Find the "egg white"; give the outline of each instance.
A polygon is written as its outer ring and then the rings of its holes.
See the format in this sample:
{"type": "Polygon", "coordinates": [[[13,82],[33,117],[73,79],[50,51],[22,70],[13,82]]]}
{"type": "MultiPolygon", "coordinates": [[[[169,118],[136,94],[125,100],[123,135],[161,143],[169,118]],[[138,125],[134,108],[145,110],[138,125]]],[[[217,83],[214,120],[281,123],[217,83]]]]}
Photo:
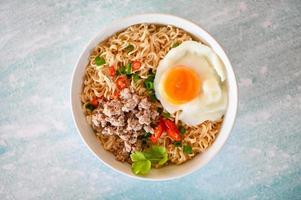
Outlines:
{"type": "Polygon", "coordinates": [[[224,115],[227,105],[227,89],[225,85],[226,76],[223,64],[213,50],[207,46],[195,41],[186,41],[177,47],[170,50],[166,56],[161,60],[158,66],[154,82],[155,93],[165,110],[166,110],[170,113],[174,113],[177,111],[181,111],[179,115],[179,120],[180,120],[188,125],[195,126],[207,120],[215,121],[219,119],[224,115]],[[176,105],[168,101],[163,87],[163,83],[166,77],[167,71],[175,67],[180,65],[187,66],[196,72],[202,81],[200,92],[197,97],[190,101],[179,105],[176,105]]]}

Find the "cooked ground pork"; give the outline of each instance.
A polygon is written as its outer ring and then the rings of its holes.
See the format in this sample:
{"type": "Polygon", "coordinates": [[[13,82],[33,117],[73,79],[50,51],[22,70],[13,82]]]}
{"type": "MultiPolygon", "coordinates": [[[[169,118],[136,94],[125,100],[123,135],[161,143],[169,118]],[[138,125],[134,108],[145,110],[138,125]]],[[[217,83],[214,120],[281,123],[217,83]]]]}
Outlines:
{"type": "Polygon", "coordinates": [[[144,96],[140,96],[132,92],[127,88],[120,91],[120,99],[108,101],[103,100],[97,109],[93,110],[92,121],[92,127],[99,132],[104,135],[111,136],[118,136],[123,142],[123,152],[119,152],[115,154],[118,160],[125,160],[128,158],[130,152],[134,151],[138,147],[139,147],[137,138],[147,132],[153,133],[154,131],[152,127],[151,128],[151,123],[155,123],[158,119],[159,114],[156,109],[157,108],[152,107],[152,103],[144,96]],[[123,158],[125,155],[127,158],[123,158]]]}
{"type": "Polygon", "coordinates": [[[140,124],[144,124],[149,125],[151,122],[151,111],[149,110],[140,110],[136,115],[136,116],[138,119],[140,124]]]}
{"type": "Polygon", "coordinates": [[[113,101],[104,102],[103,104],[103,108],[104,106],[103,112],[106,116],[110,117],[114,115],[120,115],[122,112],[122,107],[123,103],[118,100],[111,100],[113,101]]]}

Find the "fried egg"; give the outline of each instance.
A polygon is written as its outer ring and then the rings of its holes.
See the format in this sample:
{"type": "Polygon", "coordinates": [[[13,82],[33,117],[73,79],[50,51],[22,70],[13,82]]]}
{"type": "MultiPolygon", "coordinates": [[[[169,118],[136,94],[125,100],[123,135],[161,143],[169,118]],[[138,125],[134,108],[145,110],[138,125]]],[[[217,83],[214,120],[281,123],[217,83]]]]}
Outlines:
{"type": "Polygon", "coordinates": [[[196,41],[186,41],[177,47],[170,50],[164,58],[160,62],[157,69],[154,82],[154,87],[156,96],[161,103],[165,110],[172,114],[179,111],[178,119],[190,126],[195,126],[207,120],[215,121],[219,119],[224,115],[227,105],[227,89],[225,84],[226,76],[223,63],[222,63],[217,55],[211,48],[196,41]]]}

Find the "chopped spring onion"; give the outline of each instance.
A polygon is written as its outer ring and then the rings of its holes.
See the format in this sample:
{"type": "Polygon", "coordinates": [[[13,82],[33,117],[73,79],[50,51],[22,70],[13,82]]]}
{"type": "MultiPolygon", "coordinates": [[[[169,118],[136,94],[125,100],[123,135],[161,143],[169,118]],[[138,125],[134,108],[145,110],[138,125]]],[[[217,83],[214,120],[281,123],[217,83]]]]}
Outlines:
{"type": "Polygon", "coordinates": [[[148,80],[147,79],[144,83],[146,89],[149,90],[153,90],[154,88],[154,83],[152,81],[148,80]]]}
{"type": "Polygon", "coordinates": [[[152,74],[149,74],[147,79],[146,80],[154,81],[155,77],[155,74],[151,73],[152,74]]]}
{"type": "Polygon", "coordinates": [[[118,70],[118,74],[126,74],[126,68],[127,67],[123,66],[119,69],[118,70]]]}
{"type": "Polygon", "coordinates": [[[123,66],[119,69],[118,70],[118,74],[129,75],[131,75],[131,63],[126,64],[128,65],[123,66]]]}
{"type": "Polygon", "coordinates": [[[191,154],[192,152],[192,147],[187,145],[184,145],[183,148],[183,152],[187,154],[191,154]]]}
{"type": "Polygon", "coordinates": [[[134,50],[134,46],[130,44],[124,49],[128,52],[128,53],[134,50]]]}
{"type": "Polygon", "coordinates": [[[135,74],[132,75],[134,82],[136,82],[140,79],[139,75],[135,73],[135,74]]]}
{"type": "Polygon", "coordinates": [[[153,83],[155,76],[155,74],[151,74],[153,73],[149,74],[147,78],[144,82],[144,84],[145,88],[150,92],[148,92],[150,97],[152,101],[156,101],[157,99],[155,95],[154,88],[154,81],[153,83]]]}
{"type": "Polygon", "coordinates": [[[173,144],[177,147],[179,147],[183,144],[180,142],[175,142],[173,144]]]}
{"type": "Polygon", "coordinates": [[[132,74],[131,73],[131,63],[128,63],[125,67],[125,73],[128,75],[132,74]]]}
{"type": "Polygon", "coordinates": [[[100,66],[106,63],[104,59],[104,58],[98,56],[95,58],[95,62],[97,66],[100,66]]]}

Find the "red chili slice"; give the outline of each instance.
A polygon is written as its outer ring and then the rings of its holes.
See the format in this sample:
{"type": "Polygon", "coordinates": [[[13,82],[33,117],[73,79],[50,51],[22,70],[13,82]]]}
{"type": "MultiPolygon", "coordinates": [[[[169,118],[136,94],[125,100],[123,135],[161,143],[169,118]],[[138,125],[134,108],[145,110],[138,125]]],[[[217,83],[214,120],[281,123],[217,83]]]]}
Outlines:
{"type": "Polygon", "coordinates": [[[133,61],[131,64],[133,72],[134,71],[139,70],[141,66],[141,62],[137,61],[133,61]]]}
{"type": "Polygon", "coordinates": [[[164,119],[164,122],[166,129],[167,134],[174,140],[177,141],[181,141],[181,136],[179,131],[177,127],[174,122],[168,119],[164,119]]]}
{"type": "Polygon", "coordinates": [[[112,64],[109,68],[109,75],[112,77],[114,77],[116,73],[116,71],[113,65],[112,64]]]}
{"type": "Polygon", "coordinates": [[[119,77],[118,77],[116,81],[116,86],[117,84],[118,89],[121,89],[119,90],[126,88],[128,86],[129,82],[129,81],[126,76],[121,76],[119,77]]]}
{"type": "Polygon", "coordinates": [[[91,102],[91,103],[96,109],[98,106],[98,101],[96,97],[94,97],[91,102]]]}
{"type": "Polygon", "coordinates": [[[152,142],[153,143],[157,143],[158,140],[161,136],[164,130],[164,126],[165,128],[163,120],[160,120],[159,123],[154,130],[154,134],[151,135],[150,139],[152,142]]]}

